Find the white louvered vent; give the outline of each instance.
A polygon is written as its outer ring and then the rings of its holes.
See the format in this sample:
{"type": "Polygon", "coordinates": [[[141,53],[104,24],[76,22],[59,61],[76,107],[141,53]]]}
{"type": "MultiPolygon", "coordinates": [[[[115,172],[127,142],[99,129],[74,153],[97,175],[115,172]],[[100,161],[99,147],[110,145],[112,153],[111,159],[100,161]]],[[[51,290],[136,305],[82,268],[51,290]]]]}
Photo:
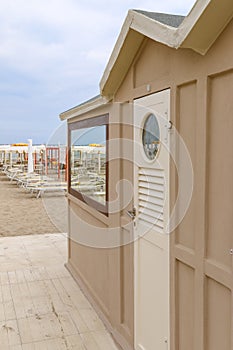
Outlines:
{"type": "Polygon", "coordinates": [[[139,168],[138,184],[139,208],[139,220],[148,225],[152,226],[160,232],[163,232],[164,226],[164,212],[165,190],[165,184],[164,171],[159,169],[139,168]]]}

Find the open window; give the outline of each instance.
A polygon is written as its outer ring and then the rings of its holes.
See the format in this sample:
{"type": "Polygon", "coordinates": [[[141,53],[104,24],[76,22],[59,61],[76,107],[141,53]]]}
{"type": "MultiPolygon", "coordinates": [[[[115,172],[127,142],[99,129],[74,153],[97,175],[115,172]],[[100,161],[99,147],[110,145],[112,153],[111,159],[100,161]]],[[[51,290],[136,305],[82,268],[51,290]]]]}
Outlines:
{"type": "Polygon", "coordinates": [[[108,215],[108,143],[108,125],[109,115],[103,115],[96,117],[87,119],[68,124],[69,134],[69,193],[86,203],[86,204],[107,215],[108,215]]]}

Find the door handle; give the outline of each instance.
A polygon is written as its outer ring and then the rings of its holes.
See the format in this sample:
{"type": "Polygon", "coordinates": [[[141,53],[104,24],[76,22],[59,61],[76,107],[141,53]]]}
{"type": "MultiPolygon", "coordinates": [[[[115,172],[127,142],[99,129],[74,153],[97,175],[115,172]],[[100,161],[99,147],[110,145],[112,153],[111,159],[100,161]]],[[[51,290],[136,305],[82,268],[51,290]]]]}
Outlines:
{"type": "Polygon", "coordinates": [[[136,215],[136,208],[133,208],[133,210],[129,210],[128,209],[127,214],[133,221],[135,219],[136,215]]]}

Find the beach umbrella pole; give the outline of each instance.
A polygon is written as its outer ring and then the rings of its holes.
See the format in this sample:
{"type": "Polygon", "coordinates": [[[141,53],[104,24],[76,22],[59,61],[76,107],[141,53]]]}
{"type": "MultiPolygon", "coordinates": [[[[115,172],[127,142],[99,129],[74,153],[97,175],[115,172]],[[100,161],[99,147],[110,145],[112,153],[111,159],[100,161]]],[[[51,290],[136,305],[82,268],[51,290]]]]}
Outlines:
{"type": "Polygon", "coordinates": [[[28,173],[33,173],[34,169],[33,162],[33,156],[32,141],[31,139],[28,139],[28,173]]]}

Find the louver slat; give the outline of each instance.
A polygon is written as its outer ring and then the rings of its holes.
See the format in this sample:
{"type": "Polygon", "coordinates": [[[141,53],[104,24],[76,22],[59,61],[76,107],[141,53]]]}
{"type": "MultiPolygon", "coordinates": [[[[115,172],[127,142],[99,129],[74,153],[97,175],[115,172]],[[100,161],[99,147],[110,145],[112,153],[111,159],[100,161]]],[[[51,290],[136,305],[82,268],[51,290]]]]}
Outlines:
{"type": "Polygon", "coordinates": [[[139,200],[139,220],[143,222],[152,226],[160,231],[164,229],[164,199],[165,197],[164,174],[163,170],[140,168],[139,171],[139,180],[138,184],[139,200]]]}

